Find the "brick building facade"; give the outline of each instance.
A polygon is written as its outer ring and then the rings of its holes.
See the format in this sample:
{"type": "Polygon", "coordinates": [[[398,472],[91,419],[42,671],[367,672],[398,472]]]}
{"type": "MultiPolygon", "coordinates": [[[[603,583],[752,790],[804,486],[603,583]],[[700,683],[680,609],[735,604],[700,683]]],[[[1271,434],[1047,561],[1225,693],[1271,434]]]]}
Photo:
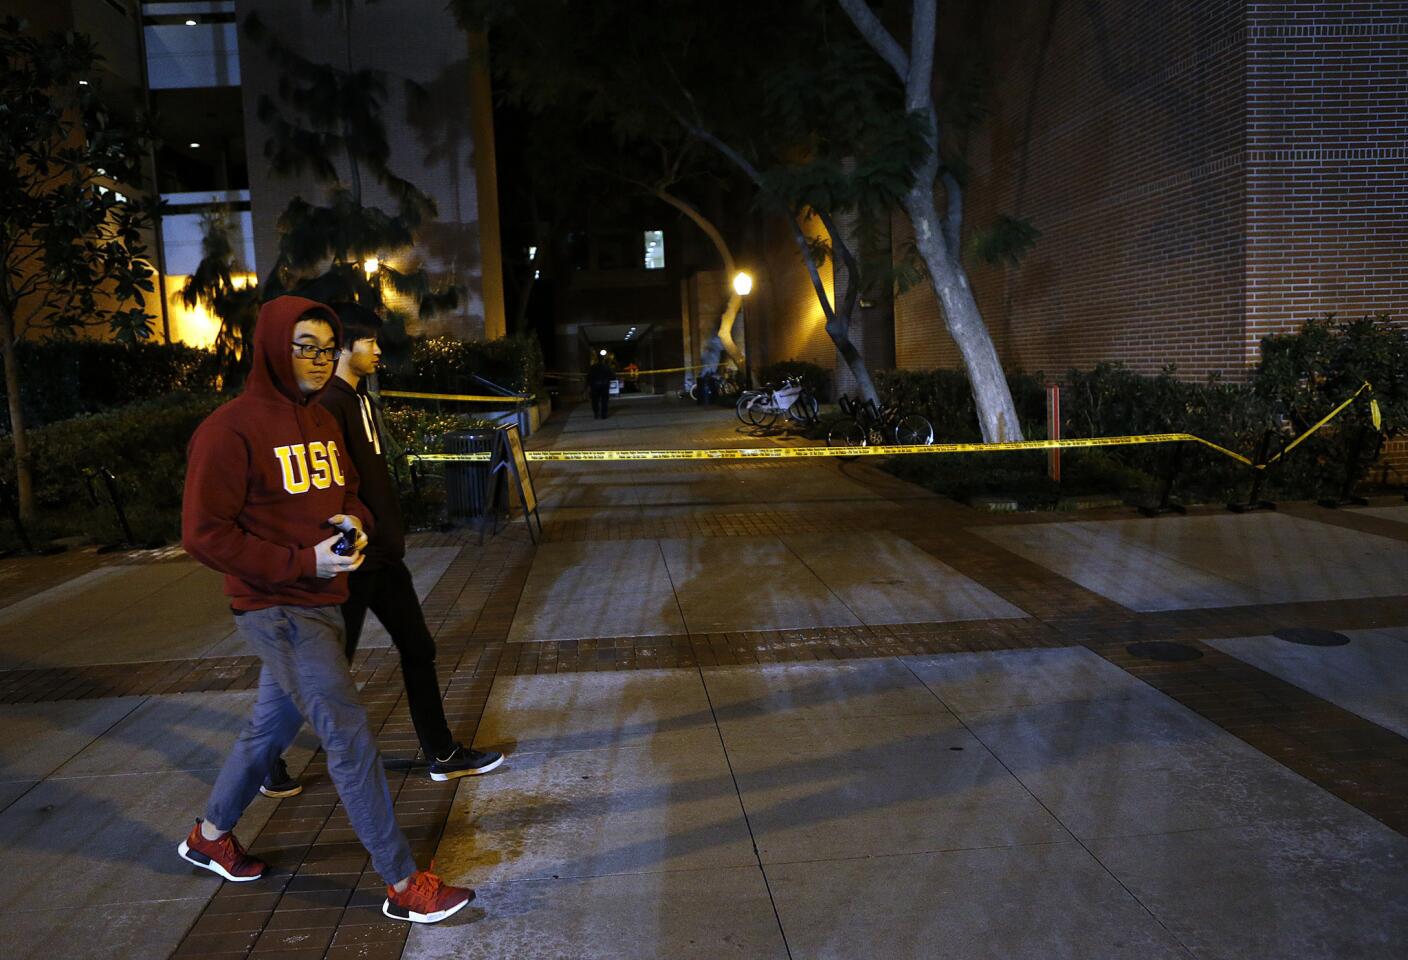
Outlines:
{"type": "MultiPolygon", "coordinates": [[[[1175,363],[1181,376],[1239,378],[1257,361],[1259,338],[1321,314],[1408,313],[1408,72],[1408,1],[1262,2],[1255,0],[1097,0],[1079,5],[1051,0],[1014,0],[975,19],[956,8],[940,24],[939,57],[959,57],[976,43],[985,65],[987,117],[970,137],[966,235],[1004,214],[1027,217],[1042,235],[1018,267],[977,265],[967,257],[979,305],[1008,368],[1053,374],[1111,359],[1148,374],[1175,363]]],[[[957,367],[959,360],[927,283],[895,298],[893,362],[903,368],[957,367]]],[[[801,278],[774,278],[773,286],[792,293],[774,314],[784,328],[811,310],[813,297],[801,278]]],[[[783,329],[767,336],[768,360],[784,359],[798,342],[812,340],[783,329]]],[[[796,255],[771,242],[770,268],[801,274],[796,255]]],[[[901,214],[893,223],[895,249],[905,241],[908,223],[901,214]]]]}
{"type": "MultiPolygon", "coordinates": [[[[1408,2],[1102,2],[1078,5],[1026,0],[985,18],[981,39],[991,78],[988,119],[969,144],[968,227],[982,226],[1003,213],[1027,217],[1043,234],[1019,267],[975,267],[973,286],[1006,365],[1054,373],[1111,359],[1148,373],[1174,362],[1184,377],[1241,376],[1257,359],[1259,338],[1321,314],[1406,313],[1408,294],[1399,280],[1408,266],[1408,2]]],[[[903,367],[952,366],[958,361],[927,286],[899,297],[895,314],[897,361],[903,367]]]]}

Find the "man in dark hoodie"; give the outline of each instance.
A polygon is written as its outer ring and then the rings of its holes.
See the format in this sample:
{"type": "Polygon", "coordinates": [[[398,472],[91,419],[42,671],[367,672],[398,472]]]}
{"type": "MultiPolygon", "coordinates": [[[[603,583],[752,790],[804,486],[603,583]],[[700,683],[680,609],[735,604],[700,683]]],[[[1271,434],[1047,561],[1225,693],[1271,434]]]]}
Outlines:
{"type": "Polygon", "coordinates": [[[247,854],[231,832],[275,760],[287,748],[306,718],[322,742],[330,775],[349,820],[387,886],[383,912],[392,918],[433,923],[461,909],[475,895],[416,868],[407,840],[397,824],[379,752],[344,657],[344,627],[339,605],[347,599],[347,575],[362,564],[370,513],[357,497],[357,476],[334,418],[314,400],[329,383],[341,336],[337,315],[322,303],[286,295],[264,304],[255,326],[253,367],[243,393],[208,416],[190,440],[183,506],[183,545],[189,554],[223,575],[238,631],[262,662],[254,711],[217,777],[205,813],[178,848],[181,857],[235,883],[259,879],[266,864],[247,854]],[[350,539],[351,553],[342,555],[335,546],[350,539]]]}
{"type": "MultiPolygon", "coordinates": [[[[404,525],[398,493],[383,450],[379,410],[367,391],[364,379],[375,374],[381,354],[377,339],[382,321],[373,311],[354,302],[335,305],[342,329],[342,345],[330,386],[318,396],[318,402],[334,416],[345,440],[345,452],[359,476],[358,496],[371,512],[374,523],[362,565],[348,575],[349,599],[341,606],[346,625],[346,658],[351,663],[369,609],[385,627],[399,653],[410,714],[433,780],[442,781],[485,773],[498,767],[503,761],[501,753],[468,749],[453,739],[444,714],[435,660],[435,643],[425,621],[411,573],[405,563],[404,525]]],[[[291,796],[301,789],[280,758],[261,789],[266,796],[291,796]]]]}

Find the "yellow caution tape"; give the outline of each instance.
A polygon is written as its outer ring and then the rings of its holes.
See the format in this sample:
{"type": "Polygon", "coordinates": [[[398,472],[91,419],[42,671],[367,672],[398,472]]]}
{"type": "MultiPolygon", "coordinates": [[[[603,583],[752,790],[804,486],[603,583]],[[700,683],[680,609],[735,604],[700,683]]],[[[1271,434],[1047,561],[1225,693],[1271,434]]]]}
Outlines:
{"type": "MultiPolygon", "coordinates": [[[[1011,442],[909,445],[778,447],[750,448],[638,450],[525,450],[527,460],[535,462],[592,462],[615,461],[783,459],[828,457],[897,456],[907,455],[1066,449],[1186,442],[1196,443],[1254,469],[1264,470],[1338,415],[1366,390],[1373,392],[1367,380],[1355,393],[1264,464],[1258,464],[1249,458],[1196,435],[1179,433],[1011,442]]],[[[408,454],[409,459],[433,462],[483,462],[491,458],[488,453],[460,454],[408,454]]],[[[1381,422],[1376,400],[1371,402],[1371,415],[1377,428],[1381,422]]],[[[438,396],[431,394],[394,394],[386,390],[383,395],[438,396]]]]}
{"type": "MultiPolygon", "coordinates": [[[[1265,464],[1255,464],[1256,469],[1264,469],[1284,456],[1337,416],[1365,391],[1372,393],[1372,385],[1366,380],[1357,391],[1335,408],[1318,422],[1292,441],[1276,454],[1268,459],[1265,464]]],[[[1376,430],[1380,427],[1381,421],[1376,400],[1371,400],[1371,414],[1376,430]]]]}
{"type": "Polygon", "coordinates": [[[521,395],[500,396],[490,395],[466,395],[387,390],[381,390],[379,396],[398,398],[427,399],[460,402],[476,402],[515,403],[528,402],[533,398],[521,395]]]}
{"type": "MultiPolygon", "coordinates": [[[[1033,450],[1066,449],[1189,441],[1199,443],[1250,466],[1249,459],[1196,436],[1181,434],[1169,434],[1013,442],[915,445],[780,447],[751,448],[639,450],[526,450],[527,460],[537,462],[577,462],[675,460],[788,459],[797,458],[880,456],[1033,450]]],[[[459,454],[408,454],[413,459],[435,462],[487,461],[489,453],[459,454]]]]}

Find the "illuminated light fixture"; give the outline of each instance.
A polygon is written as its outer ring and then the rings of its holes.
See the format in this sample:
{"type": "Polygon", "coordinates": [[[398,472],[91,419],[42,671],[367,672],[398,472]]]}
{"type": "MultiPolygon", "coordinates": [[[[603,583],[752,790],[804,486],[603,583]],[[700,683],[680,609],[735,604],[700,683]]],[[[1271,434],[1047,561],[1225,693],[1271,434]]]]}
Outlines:
{"type": "Polygon", "coordinates": [[[599,350],[599,355],[604,358],[607,354],[607,350],[603,348],[599,350]]]}
{"type": "Polygon", "coordinates": [[[85,86],[89,85],[89,81],[81,79],[77,82],[81,86],[85,86]]]}
{"type": "Polygon", "coordinates": [[[377,272],[380,266],[379,259],[374,256],[366,258],[363,264],[364,273],[371,274],[377,272]]]}
{"type": "Polygon", "coordinates": [[[752,278],[747,272],[739,271],[734,277],[732,283],[734,291],[740,296],[747,296],[751,291],[753,284],[752,278]]]}
{"type": "Polygon", "coordinates": [[[197,26],[197,21],[193,19],[188,19],[184,21],[186,26],[197,26]]]}
{"type": "Polygon", "coordinates": [[[191,149],[198,149],[202,146],[200,142],[190,142],[188,146],[191,149]]]}

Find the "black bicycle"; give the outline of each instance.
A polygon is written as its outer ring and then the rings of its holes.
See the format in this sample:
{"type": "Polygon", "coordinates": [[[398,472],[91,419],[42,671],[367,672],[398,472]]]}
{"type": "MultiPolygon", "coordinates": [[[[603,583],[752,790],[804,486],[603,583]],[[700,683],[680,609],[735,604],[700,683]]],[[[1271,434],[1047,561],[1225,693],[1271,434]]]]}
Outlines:
{"type": "Polygon", "coordinates": [[[900,445],[932,445],[935,437],[932,423],[922,415],[891,405],[881,408],[872,400],[860,401],[842,394],[837,403],[845,416],[834,424],[828,432],[827,445],[836,447],[881,445],[889,443],[900,445]]]}

